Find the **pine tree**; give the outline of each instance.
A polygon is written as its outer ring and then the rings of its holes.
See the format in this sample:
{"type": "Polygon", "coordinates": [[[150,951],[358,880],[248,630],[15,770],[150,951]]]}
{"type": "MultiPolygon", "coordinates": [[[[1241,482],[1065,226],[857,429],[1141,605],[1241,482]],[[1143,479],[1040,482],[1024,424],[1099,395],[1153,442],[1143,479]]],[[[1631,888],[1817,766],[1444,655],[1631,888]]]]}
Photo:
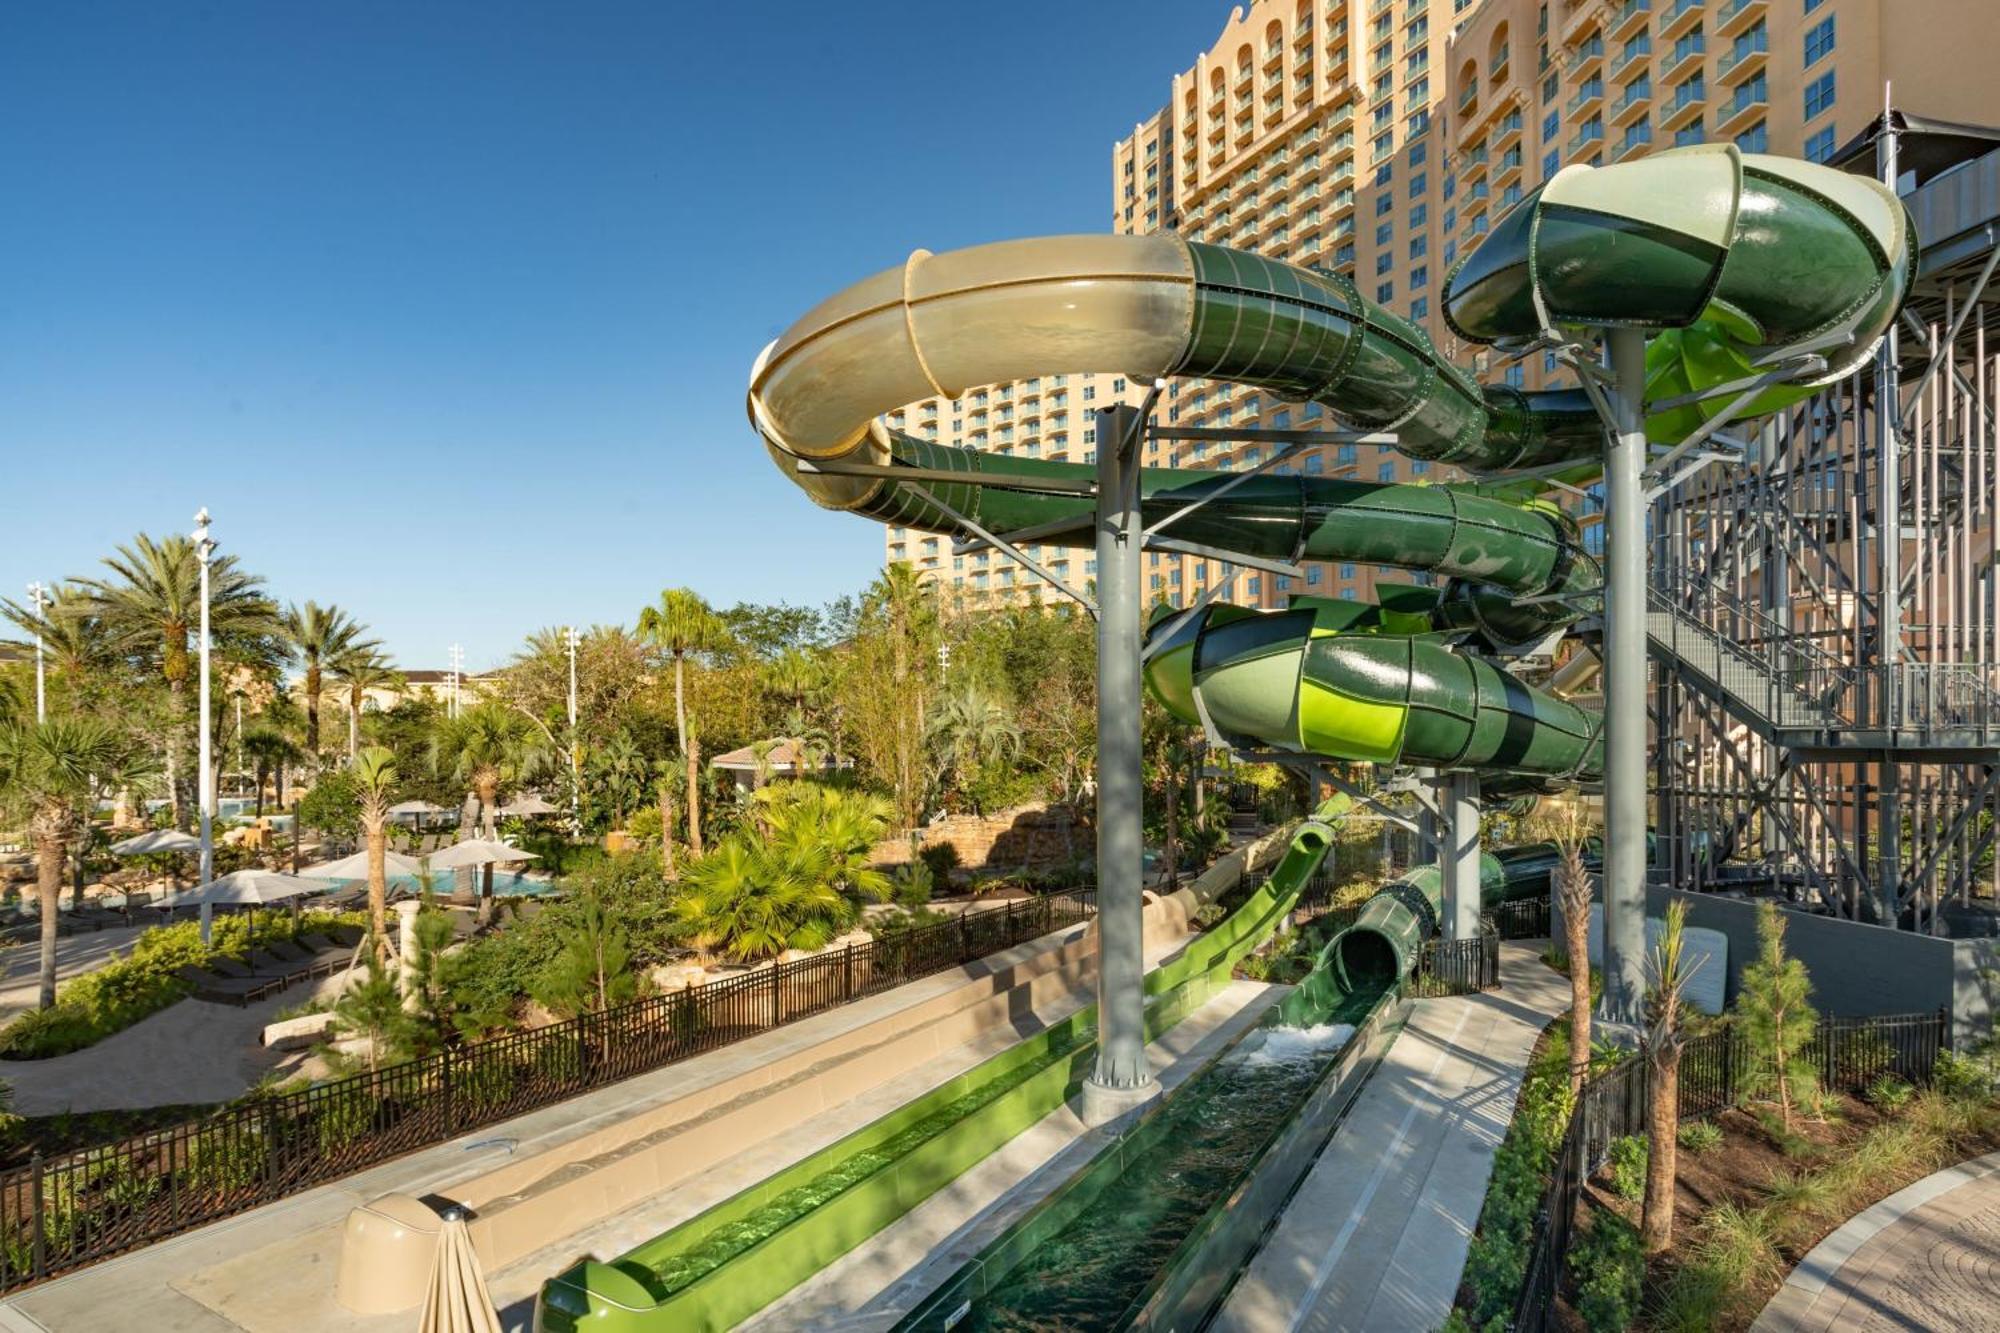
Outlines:
{"type": "Polygon", "coordinates": [[[366,975],[337,1002],[333,1011],[335,1033],[340,1036],[362,1038],[367,1044],[362,1066],[371,1073],[405,1056],[415,1033],[412,1017],[405,1009],[396,977],[385,966],[374,948],[368,949],[366,975]]]}
{"type": "Polygon", "coordinates": [[[1817,1075],[1805,1053],[1817,1029],[1818,1015],[1809,1002],[1813,990],[1804,964],[1784,952],[1785,921],[1773,902],[1759,903],[1757,926],[1759,949],[1757,961],[1743,970],[1735,1020],[1745,1039],[1749,1057],[1741,1088],[1748,1096],[1777,1102],[1785,1131],[1793,1129],[1795,1109],[1816,1099],[1817,1075]]]}
{"type": "Polygon", "coordinates": [[[535,982],[534,998],[565,1019],[585,1011],[600,1012],[637,996],[641,980],[633,970],[628,934],[623,926],[607,914],[594,897],[580,900],[573,918],[558,931],[563,948],[535,982]]]}

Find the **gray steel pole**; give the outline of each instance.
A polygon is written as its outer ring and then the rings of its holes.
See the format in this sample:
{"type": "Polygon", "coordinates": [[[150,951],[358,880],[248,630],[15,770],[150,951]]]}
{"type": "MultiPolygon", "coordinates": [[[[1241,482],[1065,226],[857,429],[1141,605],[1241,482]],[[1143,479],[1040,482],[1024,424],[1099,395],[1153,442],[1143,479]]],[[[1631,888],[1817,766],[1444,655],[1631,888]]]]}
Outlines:
{"type": "MultiPolygon", "coordinates": [[[[1446,834],[1432,804],[1420,803],[1417,818],[1416,845],[1412,861],[1415,866],[1439,864],[1449,860],[1439,852],[1446,834]]],[[[1433,802],[1442,802],[1445,797],[1445,784],[1435,768],[1419,766],[1414,771],[1415,778],[1425,786],[1433,802]]]]}
{"type": "MultiPolygon", "coordinates": [[[[1878,477],[1876,503],[1876,521],[1879,567],[1877,659],[1880,665],[1883,723],[1892,730],[1900,725],[1902,543],[1900,466],[1897,421],[1899,413],[1898,330],[1893,321],[1878,348],[1875,371],[1875,416],[1878,477]]],[[[1900,768],[1892,758],[1881,764],[1877,802],[1879,861],[1876,875],[1878,924],[1894,928],[1898,918],[1902,848],[1901,823],[1902,794],[1900,768]]],[[[1898,138],[1887,99],[1876,144],[1878,170],[1884,183],[1894,190],[1898,174],[1898,138]]]]}
{"type": "Polygon", "coordinates": [[[1442,864],[1443,931],[1446,938],[1456,940],[1478,936],[1482,909],[1479,784],[1477,777],[1468,773],[1451,773],[1437,784],[1437,794],[1447,820],[1447,851],[1442,864]]]}
{"type": "Polygon", "coordinates": [[[1143,977],[1141,662],[1141,551],[1143,532],[1138,493],[1141,418],[1136,408],[1121,406],[1097,412],[1096,600],[1098,615],[1097,708],[1098,744],[1096,829],[1099,1037],[1096,1065],[1085,1098],[1109,1111],[1145,1095],[1153,1081],[1145,1056],[1143,977]]]}
{"type": "Polygon", "coordinates": [[[1605,472],[1606,586],[1604,600],[1604,655],[1606,852],[1603,877],[1604,928],[1602,1015],[1608,1022],[1637,1025],[1642,1019],[1645,889],[1647,853],[1646,566],[1645,510],[1641,477],[1648,457],[1644,423],[1645,335],[1638,329],[1611,329],[1606,332],[1614,384],[1611,400],[1615,429],[1608,439],[1605,472]]]}

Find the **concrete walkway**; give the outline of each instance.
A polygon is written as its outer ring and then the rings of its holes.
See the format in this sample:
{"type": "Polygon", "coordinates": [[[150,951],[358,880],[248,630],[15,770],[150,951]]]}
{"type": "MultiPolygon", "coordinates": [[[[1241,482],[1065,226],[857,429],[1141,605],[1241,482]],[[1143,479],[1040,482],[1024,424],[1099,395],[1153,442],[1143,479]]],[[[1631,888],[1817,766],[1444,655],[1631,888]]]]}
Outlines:
{"type": "Polygon", "coordinates": [[[1506,1130],[1531,1050],[1541,1030],[1569,1004],[1568,981],[1539,961],[1539,941],[1501,944],[1502,990],[1488,994],[1416,1002],[1408,1022],[1210,1327],[1231,1333],[1360,1330],[1406,1333],[1440,1327],[1450,1311],[1497,1150],[1506,1130]]]}
{"type": "MultiPolygon", "coordinates": [[[[99,968],[111,960],[112,953],[128,954],[133,942],[147,927],[115,927],[100,931],[60,937],[57,942],[58,983],[99,968]]],[[[36,1005],[39,998],[40,947],[38,941],[8,946],[0,952],[0,1025],[36,1005]]]]}
{"type": "Polygon", "coordinates": [[[1799,1264],[1753,1326],[1753,1333],[1859,1332],[1863,1330],[1952,1330],[1956,1333],[2000,1329],[2000,1152],[1935,1173],[1869,1207],[1827,1237],[1799,1264]]]}

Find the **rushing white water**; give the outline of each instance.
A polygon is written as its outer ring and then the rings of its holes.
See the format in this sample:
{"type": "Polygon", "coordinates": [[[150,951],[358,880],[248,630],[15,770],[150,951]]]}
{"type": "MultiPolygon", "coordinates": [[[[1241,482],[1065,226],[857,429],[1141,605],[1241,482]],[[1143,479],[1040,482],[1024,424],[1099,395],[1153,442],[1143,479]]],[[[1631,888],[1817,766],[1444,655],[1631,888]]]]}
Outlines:
{"type": "Polygon", "coordinates": [[[1248,1036],[1228,1058],[1228,1062],[1249,1065],[1283,1064],[1301,1061],[1317,1061],[1345,1046],[1355,1033],[1354,1024],[1334,1023],[1302,1028],[1262,1028],[1248,1036]]]}

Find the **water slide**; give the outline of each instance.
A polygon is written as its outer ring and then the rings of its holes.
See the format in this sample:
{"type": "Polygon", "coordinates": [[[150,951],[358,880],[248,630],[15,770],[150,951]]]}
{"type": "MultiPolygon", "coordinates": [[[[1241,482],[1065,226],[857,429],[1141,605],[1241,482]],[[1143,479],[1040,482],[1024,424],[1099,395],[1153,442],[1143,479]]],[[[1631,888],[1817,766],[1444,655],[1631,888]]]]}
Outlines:
{"type": "MultiPolygon", "coordinates": [[[[1087,500],[1060,492],[1091,480],[1091,466],[950,449],[888,430],[880,416],[931,394],[954,396],[975,385],[1058,372],[1120,371],[1137,381],[1207,376],[1322,405],[1347,427],[1395,433],[1399,451],[1491,476],[1529,468],[1535,479],[1432,486],[1165,468],[1142,473],[1142,506],[1148,524],[1207,500],[1175,528],[1184,540],[1261,557],[1365,562],[1431,573],[1445,582],[1425,606],[1399,598],[1370,612],[1310,598],[1275,613],[1217,606],[1179,627],[1149,672],[1155,693],[1188,721],[1204,706],[1226,736],[1339,759],[1471,769],[1498,780],[1589,780],[1602,764],[1592,726],[1577,708],[1508,676],[1485,658],[1542,638],[1576,618],[1575,597],[1599,587],[1600,573],[1562,511],[1533,497],[1541,478],[1590,481],[1604,445],[1601,421],[1581,388],[1533,392],[1478,384],[1407,320],[1362,298],[1350,278],[1170,235],[1042,237],[913,256],[817,305],[763,352],[752,374],[748,412],[774,460],[819,504],[922,530],[957,531],[951,510],[1027,540],[1080,545],[1091,541],[1087,500]],[[954,481],[972,472],[1006,487],[954,481]]],[[[1857,369],[1898,310],[1916,265],[1912,226],[1894,193],[1865,177],[1722,145],[1682,149],[1601,168],[1569,166],[1509,213],[1447,280],[1442,310],[1453,331],[1474,344],[1534,339],[1576,326],[1635,326],[1648,330],[1648,399],[1666,401],[1817,355],[1824,366],[1732,405],[1739,415],[1776,410],[1857,369]]],[[[1723,396],[1649,416],[1649,437],[1675,443],[1729,401],[1723,396]]]]}
{"type": "MultiPolygon", "coordinates": [[[[1167,234],[1026,239],[912,257],[821,302],[764,351],[752,372],[748,411],[772,458],[816,503],[894,524],[955,533],[963,516],[1029,543],[1088,544],[1094,467],[945,448],[886,429],[883,415],[922,398],[1035,375],[1112,370],[1144,383],[1176,376],[1220,379],[1321,406],[1354,430],[1393,432],[1402,453],[1464,467],[1482,480],[1434,487],[1161,467],[1141,474],[1142,509],[1149,525],[1186,510],[1175,535],[1206,546],[1268,558],[1366,562],[1433,574],[1442,587],[1386,591],[1373,606],[1307,597],[1274,611],[1218,606],[1155,621],[1147,681],[1167,708],[1242,745],[1355,762],[1404,763],[1478,774],[1489,791],[1517,792],[1597,778],[1603,758],[1591,716],[1508,673],[1505,658],[1571,624],[1602,577],[1564,512],[1536,497],[1547,479],[1586,483],[1597,475],[1604,428],[1585,391],[1481,387],[1410,322],[1362,298],[1349,278],[1167,234]]],[[[1858,368],[1898,310],[1916,264],[1911,225],[1894,194],[1865,178],[1722,145],[1664,153],[1603,168],[1568,167],[1513,210],[1447,279],[1442,311],[1455,334],[1479,345],[1559,338],[1576,325],[1645,329],[1649,400],[1685,399],[1782,365],[1789,382],[1658,411],[1646,419],[1652,440],[1676,443],[1728,403],[1738,415],[1775,410],[1858,368]]],[[[1087,1065],[1087,1019],[1042,1036],[613,1264],[586,1263],[548,1284],[537,1317],[541,1328],[724,1328],[886,1224],[1069,1093],[1087,1065]]],[[[1368,999],[1362,1033],[1385,1012],[1360,977],[1399,973],[1436,916],[1436,885],[1417,876],[1365,907],[1368,940],[1322,954],[1317,1001],[1293,1006],[1307,1023],[1368,999]]],[[[1309,826],[1268,886],[1195,947],[1175,974],[1149,977],[1148,1034],[1176,1017],[1280,920],[1331,835],[1309,826]]],[[[1216,1227],[1259,1213],[1223,1202],[1189,1210],[1184,1238],[1153,1225],[1119,1242],[1153,1253],[1143,1271],[1130,1250],[1106,1256],[1108,1269],[1152,1278],[1134,1309],[1200,1311],[1216,1227]]],[[[1241,1072],[1218,1071],[1217,1102],[1192,1087],[1167,1106],[1279,1106],[1222,1182],[1307,1124],[1329,1133],[1348,1057],[1330,1065],[1321,1053],[1276,1095],[1241,1072]]],[[[1209,1150],[1201,1134],[1160,1133],[1161,1151],[1209,1150]]],[[[958,1325],[965,1309],[935,1306],[938,1327],[958,1325]]]]}

